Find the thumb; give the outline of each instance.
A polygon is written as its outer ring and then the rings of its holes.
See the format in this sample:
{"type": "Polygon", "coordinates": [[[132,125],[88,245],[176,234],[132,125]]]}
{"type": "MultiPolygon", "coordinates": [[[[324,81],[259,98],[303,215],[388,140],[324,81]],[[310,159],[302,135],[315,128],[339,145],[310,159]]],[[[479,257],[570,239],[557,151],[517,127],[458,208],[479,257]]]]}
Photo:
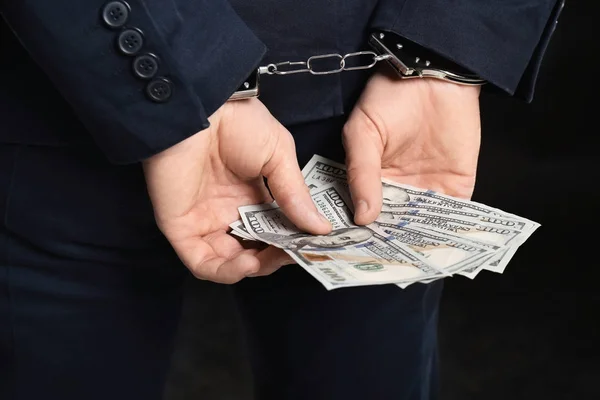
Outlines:
{"type": "Polygon", "coordinates": [[[309,193],[297,161],[295,145],[292,135],[281,125],[277,124],[274,128],[278,137],[277,146],[270,158],[263,168],[262,173],[267,179],[270,190],[276,202],[287,217],[299,228],[313,234],[328,234],[331,230],[331,225],[327,219],[319,213],[309,193]]]}
{"type": "Polygon", "coordinates": [[[377,130],[363,112],[355,109],[344,127],[343,142],[346,153],[347,179],[355,210],[355,223],[361,225],[372,223],[379,215],[382,205],[381,160],[383,148],[381,138],[377,130]]]}

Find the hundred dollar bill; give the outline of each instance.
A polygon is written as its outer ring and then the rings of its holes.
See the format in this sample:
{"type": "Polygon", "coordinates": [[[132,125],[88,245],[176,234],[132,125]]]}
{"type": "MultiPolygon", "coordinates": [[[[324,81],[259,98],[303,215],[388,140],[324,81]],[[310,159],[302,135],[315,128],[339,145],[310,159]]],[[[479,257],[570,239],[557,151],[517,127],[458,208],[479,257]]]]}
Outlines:
{"type": "MultiPolygon", "coordinates": [[[[489,219],[495,216],[506,219],[524,229],[526,225],[534,231],[536,227],[534,222],[525,219],[482,204],[455,198],[429,190],[418,189],[407,185],[397,183],[387,179],[382,179],[383,201],[382,211],[392,211],[400,207],[406,207],[410,205],[434,205],[440,207],[445,207],[452,210],[461,210],[479,213],[478,215],[487,215],[489,219]]],[[[314,155],[302,170],[307,185],[312,189],[331,182],[337,182],[346,186],[346,166],[318,155],[314,155]]],[[[488,264],[491,271],[497,271],[494,267],[500,263],[506,251],[501,251],[495,258],[495,264],[488,264]]]]}
{"type": "Polygon", "coordinates": [[[535,230],[540,225],[523,220],[502,217],[494,215],[487,215],[465,209],[450,208],[426,203],[411,202],[403,204],[384,204],[382,212],[399,213],[409,213],[417,215],[424,212],[430,214],[480,222],[481,223],[514,229],[527,232],[535,230]]]}
{"type": "Polygon", "coordinates": [[[460,271],[459,274],[474,280],[477,274],[483,270],[486,270],[498,273],[503,273],[506,267],[520,246],[514,245],[503,249],[496,255],[482,265],[478,266],[470,266],[460,271]]]}
{"type": "Polygon", "coordinates": [[[246,229],[242,220],[237,220],[229,225],[229,226],[232,230],[231,234],[232,233],[242,238],[249,240],[255,240],[246,229]]]}
{"type": "Polygon", "coordinates": [[[518,245],[514,245],[516,246],[511,246],[504,250],[497,256],[493,257],[493,259],[488,262],[484,267],[484,269],[494,272],[499,273],[503,273],[507,265],[512,258],[515,254],[519,247],[518,245]]]}
{"type": "Polygon", "coordinates": [[[409,185],[397,183],[385,178],[382,179],[384,198],[384,204],[383,211],[393,211],[394,208],[408,204],[412,205],[421,203],[465,212],[476,213],[480,215],[494,216],[510,220],[514,220],[522,222],[524,226],[540,226],[535,222],[508,212],[479,203],[474,201],[461,199],[433,191],[416,188],[409,185]]]}
{"type": "MultiPolygon", "coordinates": [[[[268,238],[273,233],[278,240],[286,240],[283,236],[288,237],[295,235],[301,235],[306,238],[317,237],[300,231],[284,214],[275,203],[240,207],[239,210],[246,232],[257,240],[263,240],[268,238]],[[268,223],[269,227],[265,230],[262,222],[247,217],[255,213],[265,218],[263,222],[268,223]]],[[[338,186],[338,184],[327,184],[319,190],[311,193],[312,198],[319,212],[327,218],[332,225],[333,230],[351,227],[358,227],[352,222],[353,218],[349,200],[338,186]]]]}
{"type": "Polygon", "coordinates": [[[507,227],[481,223],[473,220],[454,218],[436,214],[423,212],[414,213],[410,212],[382,212],[376,220],[380,222],[402,226],[410,223],[431,230],[439,232],[447,232],[464,238],[473,241],[494,244],[500,246],[505,246],[515,244],[521,244],[533,232],[525,232],[507,227]]]}
{"type": "Polygon", "coordinates": [[[229,233],[238,237],[246,241],[254,241],[257,240],[253,238],[240,231],[236,230],[231,230],[229,233]]]}
{"type": "MultiPolygon", "coordinates": [[[[537,223],[511,213],[470,200],[460,199],[430,190],[421,189],[404,184],[400,184],[383,177],[383,211],[394,211],[387,209],[399,205],[403,206],[407,203],[422,203],[485,215],[489,215],[507,219],[513,219],[524,222],[525,224],[538,225],[537,223]]],[[[338,182],[347,186],[346,166],[318,155],[314,155],[302,170],[305,180],[309,186],[314,187],[333,182],[338,182]]]]}
{"type": "MultiPolygon", "coordinates": [[[[466,267],[458,273],[472,279],[482,270],[486,270],[498,273],[503,273],[507,265],[514,255],[522,243],[514,243],[508,246],[504,246],[499,250],[495,252],[492,256],[488,257],[483,264],[477,265],[473,265],[466,267]]],[[[492,244],[479,241],[473,241],[474,244],[486,247],[489,249],[494,249],[498,247],[492,244]]],[[[454,237],[460,241],[460,237],[456,236],[452,233],[446,232],[446,235],[454,237]]],[[[471,240],[465,238],[463,240],[471,240]]]]}
{"type": "Polygon", "coordinates": [[[488,259],[498,251],[501,247],[492,245],[486,246],[480,245],[470,241],[463,240],[444,234],[427,230],[408,224],[402,226],[380,222],[376,225],[385,232],[394,236],[398,241],[407,245],[412,250],[422,255],[430,265],[443,270],[451,274],[458,272],[465,268],[481,266],[488,259]]]}
{"type": "Polygon", "coordinates": [[[505,249],[496,256],[495,256],[486,264],[485,269],[491,271],[499,273],[503,273],[508,263],[512,258],[515,254],[519,247],[519,245],[510,246],[505,249]]]}
{"type": "Polygon", "coordinates": [[[476,262],[457,271],[452,269],[448,272],[457,273],[472,279],[483,269],[495,272],[502,273],[519,246],[534,232],[522,232],[518,230],[481,224],[475,222],[449,218],[432,214],[400,214],[380,213],[379,222],[383,221],[400,226],[408,224],[415,224],[424,228],[431,232],[448,233],[478,245],[488,246],[490,248],[504,247],[491,256],[486,256],[476,262]]]}
{"type": "Polygon", "coordinates": [[[358,226],[352,223],[352,215],[345,198],[334,185],[326,185],[312,196],[319,211],[332,222],[333,231],[326,235],[310,235],[299,231],[287,218],[277,206],[272,204],[240,207],[240,215],[250,234],[257,239],[283,249],[299,264],[315,277],[329,290],[342,287],[394,283],[402,283],[448,275],[429,265],[418,256],[393,238],[364,226],[358,226]]]}
{"type": "MultiPolygon", "coordinates": [[[[389,246],[395,246],[419,262],[424,262],[432,267],[444,267],[443,272],[463,275],[472,279],[483,269],[501,273],[519,247],[540,225],[532,221],[480,203],[456,198],[432,191],[396,183],[384,178],[382,182],[383,196],[383,212],[378,219],[379,223],[388,225],[371,224],[368,227],[380,244],[384,242],[389,246]],[[459,257],[460,245],[449,245],[461,243],[466,247],[478,248],[478,252],[464,252],[464,260],[459,257]],[[434,241],[441,236],[442,240],[434,241]],[[392,234],[393,229],[397,235],[392,234]]],[[[343,216],[344,226],[357,229],[353,222],[347,182],[346,169],[344,165],[315,154],[302,171],[305,181],[313,194],[320,192],[323,185],[333,184],[346,203],[343,212],[337,211],[336,219],[343,216]]],[[[240,220],[230,225],[233,234],[248,240],[263,240],[252,235],[246,228],[244,221],[240,220]]],[[[419,282],[428,283],[443,277],[420,278],[419,282]]],[[[418,280],[411,280],[398,283],[399,287],[405,287],[418,280]]],[[[313,236],[296,231],[293,235],[313,236]]],[[[300,264],[298,254],[292,254],[287,250],[300,264]]],[[[303,245],[301,249],[305,250],[311,246],[303,245]]],[[[277,208],[277,204],[271,204],[270,208],[277,208]]],[[[342,228],[334,225],[334,231],[342,228]]],[[[343,287],[343,283],[334,287],[343,287]]],[[[316,277],[315,273],[308,271],[316,277]]]]}
{"type": "MultiPolygon", "coordinates": [[[[481,258],[473,258],[470,262],[448,268],[446,271],[453,274],[457,273],[466,277],[472,279],[483,269],[499,273],[503,272],[506,266],[519,247],[518,245],[508,246],[498,246],[487,242],[475,241],[455,234],[448,231],[444,231],[443,236],[455,241],[465,243],[470,245],[487,249],[487,251],[481,258]]],[[[411,225],[412,229],[419,230],[423,229],[423,231],[431,234],[433,231],[421,228],[411,225]]],[[[425,284],[430,282],[421,282],[425,284]]],[[[406,223],[410,226],[410,222],[406,223]]]]}
{"type": "Polygon", "coordinates": [[[470,266],[460,271],[459,274],[474,280],[477,274],[483,270],[486,270],[502,274],[510,261],[518,249],[520,245],[516,244],[516,245],[509,246],[504,248],[495,255],[493,256],[482,265],[478,266],[470,266]]]}
{"type": "MultiPolygon", "coordinates": [[[[494,258],[495,254],[483,256],[481,259],[477,259],[466,266],[462,266],[457,272],[452,268],[449,269],[452,270],[452,274],[456,274],[464,276],[473,279],[481,271],[485,269],[490,259],[494,258]]],[[[428,284],[442,278],[433,278],[430,279],[419,281],[419,283],[428,284]]],[[[416,282],[409,282],[397,286],[405,288],[416,282]]],[[[499,251],[502,252],[502,250],[499,251]]]]}
{"type": "Polygon", "coordinates": [[[305,182],[311,190],[330,183],[337,183],[347,187],[346,167],[344,165],[315,154],[302,170],[305,182]]]}
{"type": "MultiPolygon", "coordinates": [[[[481,220],[498,224],[507,224],[521,230],[529,230],[534,231],[540,224],[519,216],[477,202],[460,199],[433,191],[416,188],[409,185],[397,183],[383,177],[382,182],[383,202],[382,211],[394,211],[398,208],[432,206],[437,206],[436,211],[441,212],[445,209],[456,211],[457,215],[461,212],[477,215],[481,220]]],[[[315,154],[302,170],[306,183],[311,189],[327,183],[338,182],[347,187],[346,167],[344,165],[315,154]]]]}
{"type": "MultiPolygon", "coordinates": [[[[346,177],[346,169],[344,165],[315,154],[302,170],[305,182],[311,190],[333,182],[337,183],[343,186],[347,186],[346,177]]],[[[249,234],[245,228],[243,221],[239,220],[229,225],[232,229],[231,233],[248,240],[256,240],[249,234]]]]}
{"type": "Polygon", "coordinates": [[[423,204],[408,203],[394,208],[395,211],[381,213],[380,219],[390,219],[389,213],[397,217],[410,215],[409,219],[415,216],[435,217],[439,219],[450,216],[454,221],[473,222],[481,223],[477,229],[485,232],[479,232],[471,234],[464,230],[456,232],[460,235],[467,234],[470,240],[480,242],[488,240],[492,243],[510,247],[497,252],[493,257],[487,257],[486,262],[476,267],[472,265],[468,269],[460,271],[461,275],[473,278],[483,269],[501,273],[515,253],[520,244],[526,241],[540,225],[526,220],[509,219],[496,216],[487,216],[469,212],[423,204]],[[493,229],[494,225],[498,229],[493,229]],[[504,237],[503,241],[500,236],[504,237]]]}
{"type": "Polygon", "coordinates": [[[485,269],[493,272],[502,273],[510,260],[517,250],[519,246],[518,244],[500,247],[491,243],[479,241],[475,241],[469,238],[460,236],[450,231],[444,231],[444,235],[458,241],[463,241],[478,246],[487,248],[491,255],[485,257],[472,265],[467,266],[458,273],[473,279],[479,271],[485,269]]]}

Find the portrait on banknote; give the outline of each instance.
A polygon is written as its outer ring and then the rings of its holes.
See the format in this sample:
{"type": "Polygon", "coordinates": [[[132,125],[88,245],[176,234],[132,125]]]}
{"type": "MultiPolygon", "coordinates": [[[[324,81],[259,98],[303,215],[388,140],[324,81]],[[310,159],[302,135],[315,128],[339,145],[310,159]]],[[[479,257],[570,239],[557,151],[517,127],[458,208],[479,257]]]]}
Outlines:
{"type": "Polygon", "coordinates": [[[351,227],[347,228],[342,228],[334,230],[326,235],[311,235],[302,233],[298,233],[293,235],[287,236],[272,234],[264,234],[269,236],[269,239],[277,243],[281,248],[292,250],[296,250],[308,248],[317,249],[327,249],[342,248],[367,242],[373,236],[373,232],[369,229],[364,227],[351,227]]]}
{"type": "Polygon", "coordinates": [[[409,195],[403,188],[389,184],[383,182],[382,184],[383,204],[401,204],[410,201],[409,195]]]}

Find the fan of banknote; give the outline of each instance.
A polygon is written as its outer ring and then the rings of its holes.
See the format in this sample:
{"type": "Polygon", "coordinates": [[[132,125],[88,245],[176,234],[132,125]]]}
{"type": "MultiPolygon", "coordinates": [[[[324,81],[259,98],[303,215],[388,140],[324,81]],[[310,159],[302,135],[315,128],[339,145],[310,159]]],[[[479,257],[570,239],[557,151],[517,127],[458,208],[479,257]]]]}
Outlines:
{"type": "Polygon", "coordinates": [[[257,240],[283,249],[300,265],[329,290],[346,287],[382,284],[395,284],[403,288],[417,282],[427,283],[457,274],[473,279],[483,269],[501,274],[517,250],[540,225],[530,220],[479,203],[456,198],[431,191],[383,180],[383,205],[381,214],[374,223],[361,227],[353,223],[353,210],[347,183],[345,166],[315,154],[302,171],[317,209],[331,222],[333,229],[330,234],[318,236],[302,232],[291,223],[275,203],[239,207],[240,219],[231,225],[231,233],[245,240],[257,240]]]}

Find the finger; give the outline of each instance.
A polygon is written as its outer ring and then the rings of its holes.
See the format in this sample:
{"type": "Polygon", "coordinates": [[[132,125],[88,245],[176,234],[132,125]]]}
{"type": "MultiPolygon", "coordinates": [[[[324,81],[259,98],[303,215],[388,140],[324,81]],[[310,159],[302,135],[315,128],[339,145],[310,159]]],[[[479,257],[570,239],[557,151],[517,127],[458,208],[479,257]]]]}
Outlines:
{"type": "Polygon", "coordinates": [[[252,250],[244,250],[232,259],[226,260],[219,265],[206,265],[209,271],[214,272],[214,281],[217,282],[229,284],[235,283],[248,276],[250,276],[258,272],[260,268],[260,262],[256,256],[256,251],[252,250]]]}
{"type": "Polygon", "coordinates": [[[245,249],[251,249],[259,251],[266,249],[268,246],[266,243],[255,240],[254,240],[238,238],[235,240],[238,240],[241,246],[245,249]]]}
{"type": "Polygon", "coordinates": [[[373,132],[375,129],[364,114],[357,112],[353,112],[349,120],[344,127],[343,142],[346,153],[347,178],[355,210],[355,223],[362,225],[368,224],[374,221],[380,213],[382,205],[381,165],[382,147],[380,136],[377,132],[373,132]]]}
{"type": "Polygon", "coordinates": [[[256,273],[260,267],[260,262],[255,256],[257,250],[243,250],[239,244],[234,248],[224,251],[220,249],[219,253],[224,254],[231,254],[228,256],[219,255],[211,245],[206,241],[199,237],[197,238],[191,238],[181,242],[173,243],[174,248],[182,261],[195,277],[219,283],[235,283],[247,276],[256,273]]]}
{"type": "Polygon", "coordinates": [[[191,271],[197,278],[218,283],[229,284],[237,283],[244,278],[258,272],[260,268],[260,263],[255,255],[255,251],[249,250],[244,250],[231,259],[227,259],[222,257],[217,257],[205,260],[202,264],[195,266],[191,271]]]}
{"type": "Polygon", "coordinates": [[[232,258],[238,253],[244,250],[245,248],[236,238],[228,234],[224,231],[220,231],[204,236],[203,238],[206,243],[208,243],[217,256],[225,258],[232,258]]]}
{"type": "Polygon", "coordinates": [[[331,225],[327,219],[319,213],[309,193],[296,158],[295,145],[291,134],[282,126],[277,124],[279,138],[276,150],[263,168],[262,174],[267,178],[269,187],[276,202],[292,223],[302,230],[315,234],[328,234],[331,230],[331,225]]]}
{"type": "Polygon", "coordinates": [[[294,264],[294,260],[284,251],[280,249],[270,245],[267,249],[260,251],[256,256],[260,263],[260,268],[257,273],[251,275],[248,277],[256,277],[269,275],[273,273],[283,266],[287,265],[294,264]]]}

